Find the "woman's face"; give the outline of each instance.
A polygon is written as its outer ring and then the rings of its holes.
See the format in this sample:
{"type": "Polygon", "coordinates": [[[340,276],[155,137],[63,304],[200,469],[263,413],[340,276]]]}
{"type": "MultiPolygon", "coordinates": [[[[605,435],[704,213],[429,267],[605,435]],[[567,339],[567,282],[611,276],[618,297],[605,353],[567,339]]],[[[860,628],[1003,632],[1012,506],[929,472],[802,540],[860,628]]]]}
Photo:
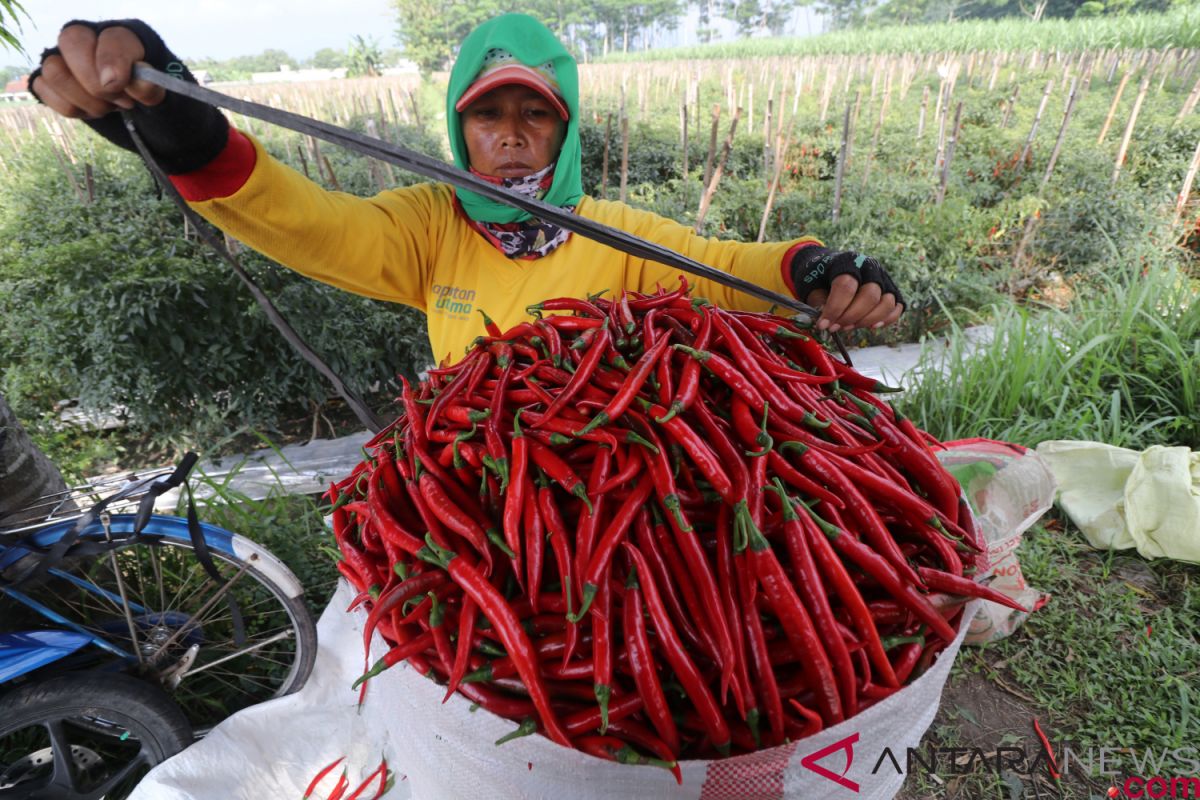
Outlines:
{"type": "Polygon", "coordinates": [[[556,160],[563,141],[566,125],[550,103],[537,91],[521,85],[513,84],[496,88],[479,98],[461,112],[462,129],[471,166],[480,173],[493,177],[514,178],[527,176],[544,168],[556,160]]]}

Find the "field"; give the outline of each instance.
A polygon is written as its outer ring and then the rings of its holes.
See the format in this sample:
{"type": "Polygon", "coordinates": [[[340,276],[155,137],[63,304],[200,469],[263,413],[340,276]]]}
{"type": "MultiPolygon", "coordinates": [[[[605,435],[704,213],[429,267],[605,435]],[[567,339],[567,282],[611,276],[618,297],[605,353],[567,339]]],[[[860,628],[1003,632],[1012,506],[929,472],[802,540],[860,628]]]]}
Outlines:
{"type": "MultiPolygon", "coordinates": [[[[956,27],[828,39],[819,53],[788,42],[663,55],[672,60],[614,61],[581,67],[585,189],[693,224],[709,236],[776,240],[807,233],[882,258],[911,306],[899,327],[851,344],[939,338],[950,342],[951,366],[910,387],[901,406],[920,426],[945,439],[985,436],[1029,445],[1055,438],[1091,439],[1137,449],[1156,444],[1200,447],[1200,203],[1192,189],[1200,160],[1200,56],[1195,9],[1160,18],[1063,24],[1048,44],[1021,27],[956,27]],[[961,328],[978,321],[994,325],[994,340],[973,357],[964,350],[961,328]]],[[[0,109],[0,388],[58,461],[75,472],[130,461],[198,442],[208,451],[243,448],[253,430],[278,440],[343,422],[346,415],[321,380],[274,342],[263,316],[231,282],[132,158],[100,144],[89,132],[28,107],[0,109]],[[66,396],[95,408],[127,407],[131,428],[117,436],[63,432],[48,424],[54,402],[66,396]]],[[[1005,745],[1038,750],[1030,720],[1037,717],[1056,746],[1132,748],[1135,754],[1190,747],[1200,740],[1200,574],[1194,566],[1093,551],[1057,512],[1028,534],[1019,555],[1030,583],[1054,597],[1008,640],[962,653],[927,744],[978,749],[990,760],[1005,745]]],[[[413,375],[429,363],[420,315],[312,286],[244,251],[242,260],[306,337],[379,409],[387,410],[396,371],[413,375]]],[[[230,87],[229,91],[445,157],[443,75],[433,79],[363,79],[325,85],[230,87]]],[[[1076,769],[1057,784],[1044,771],[992,773],[967,754],[957,767],[908,779],[904,799],[1105,797],[1112,777],[1076,769]]],[[[367,194],[416,179],[396,170],[233,115],[233,123],[261,138],[274,154],[331,188],[367,194]]],[[[237,526],[276,537],[280,519],[321,539],[312,504],[277,500],[237,506],[237,526]]],[[[303,554],[304,569],[319,584],[324,567],[303,554]]]]}

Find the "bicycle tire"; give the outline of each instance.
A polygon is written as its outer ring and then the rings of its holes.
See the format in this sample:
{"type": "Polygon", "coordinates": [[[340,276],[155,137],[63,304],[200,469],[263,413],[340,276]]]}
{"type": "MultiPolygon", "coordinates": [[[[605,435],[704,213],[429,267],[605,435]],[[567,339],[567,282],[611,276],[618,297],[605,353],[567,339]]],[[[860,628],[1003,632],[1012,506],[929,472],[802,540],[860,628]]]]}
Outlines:
{"type": "Polygon", "coordinates": [[[127,796],[146,771],[184,749],[192,740],[190,723],[176,704],[158,687],[126,675],[109,673],[73,673],[20,687],[0,695],[0,800],[118,800],[127,796]]]}
{"type": "MultiPolygon", "coordinates": [[[[235,646],[225,604],[218,597],[205,611],[193,583],[216,592],[194,555],[185,519],[153,515],[142,533],[157,542],[130,544],[106,555],[69,560],[59,570],[102,588],[119,601],[120,588],[114,575],[120,572],[128,600],[138,611],[132,636],[119,602],[86,590],[57,575],[41,580],[27,592],[63,617],[147,660],[135,668],[144,676],[161,682],[179,703],[200,737],[225,717],[245,707],[300,690],[309,676],[316,656],[317,628],[303,600],[303,589],[288,568],[266,550],[241,536],[212,525],[201,524],[211,556],[225,580],[238,577],[232,588],[246,621],[247,644],[235,646]],[[195,662],[176,687],[169,684],[164,668],[177,663],[192,644],[199,645],[195,662]],[[159,589],[157,602],[148,602],[145,577],[149,572],[161,577],[149,589],[159,589]],[[162,574],[180,576],[169,595],[162,574]],[[112,569],[110,558],[116,558],[120,570],[112,569]]],[[[109,526],[114,539],[133,533],[133,515],[114,515],[109,526]]],[[[85,530],[80,539],[101,539],[106,535],[99,522],[85,530]]],[[[40,543],[54,540],[55,531],[39,532],[40,543]]]]}

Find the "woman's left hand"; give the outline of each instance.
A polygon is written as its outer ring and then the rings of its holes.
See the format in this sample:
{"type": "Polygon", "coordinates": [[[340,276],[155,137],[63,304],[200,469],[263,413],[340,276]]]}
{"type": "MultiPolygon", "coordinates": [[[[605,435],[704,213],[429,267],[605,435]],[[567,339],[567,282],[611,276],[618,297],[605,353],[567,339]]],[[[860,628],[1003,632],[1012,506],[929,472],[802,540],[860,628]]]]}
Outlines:
{"type": "Polygon", "coordinates": [[[850,251],[832,251],[816,245],[800,250],[793,265],[797,296],[804,302],[822,309],[816,325],[818,329],[834,332],[859,328],[879,328],[896,322],[905,310],[906,304],[897,286],[876,259],[850,251]]]}

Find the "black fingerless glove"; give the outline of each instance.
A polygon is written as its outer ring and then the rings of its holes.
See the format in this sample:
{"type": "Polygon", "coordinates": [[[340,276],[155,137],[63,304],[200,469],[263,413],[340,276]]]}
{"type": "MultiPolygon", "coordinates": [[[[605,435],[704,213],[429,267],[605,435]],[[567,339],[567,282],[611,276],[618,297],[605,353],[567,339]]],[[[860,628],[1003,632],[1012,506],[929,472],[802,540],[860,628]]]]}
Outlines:
{"type": "MultiPolygon", "coordinates": [[[[201,168],[218,156],[227,144],[229,129],[228,121],[218,109],[205,103],[168,91],[164,100],[154,107],[137,104],[131,112],[138,132],[168,174],[182,174],[201,168]]],[[[192,83],[198,83],[183,62],[169,50],[155,31],[140,20],[129,19],[98,22],[74,20],[63,26],[82,25],[92,29],[98,35],[109,27],[123,27],[129,29],[139,38],[145,50],[144,61],[157,69],[192,83]]],[[[119,112],[113,112],[101,118],[81,120],[105,139],[125,149],[136,152],[136,148],[119,112]]],[[[60,54],[57,47],[42,52],[41,63],[50,55],[60,54]]],[[[40,65],[29,77],[30,86],[42,71],[40,65]]]]}
{"type": "Polygon", "coordinates": [[[795,255],[791,264],[793,282],[798,299],[804,302],[813,290],[822,289],[828,292],[834,279],[845,274],[855,275],[860,284],[873,283],[879,284],[882,294],[893,294],[898,305],[906,305],[900,291],[887,272],[876,259],[849,251],[834,251],[821,246],[811,245],[801,248],[795,255]]]}

